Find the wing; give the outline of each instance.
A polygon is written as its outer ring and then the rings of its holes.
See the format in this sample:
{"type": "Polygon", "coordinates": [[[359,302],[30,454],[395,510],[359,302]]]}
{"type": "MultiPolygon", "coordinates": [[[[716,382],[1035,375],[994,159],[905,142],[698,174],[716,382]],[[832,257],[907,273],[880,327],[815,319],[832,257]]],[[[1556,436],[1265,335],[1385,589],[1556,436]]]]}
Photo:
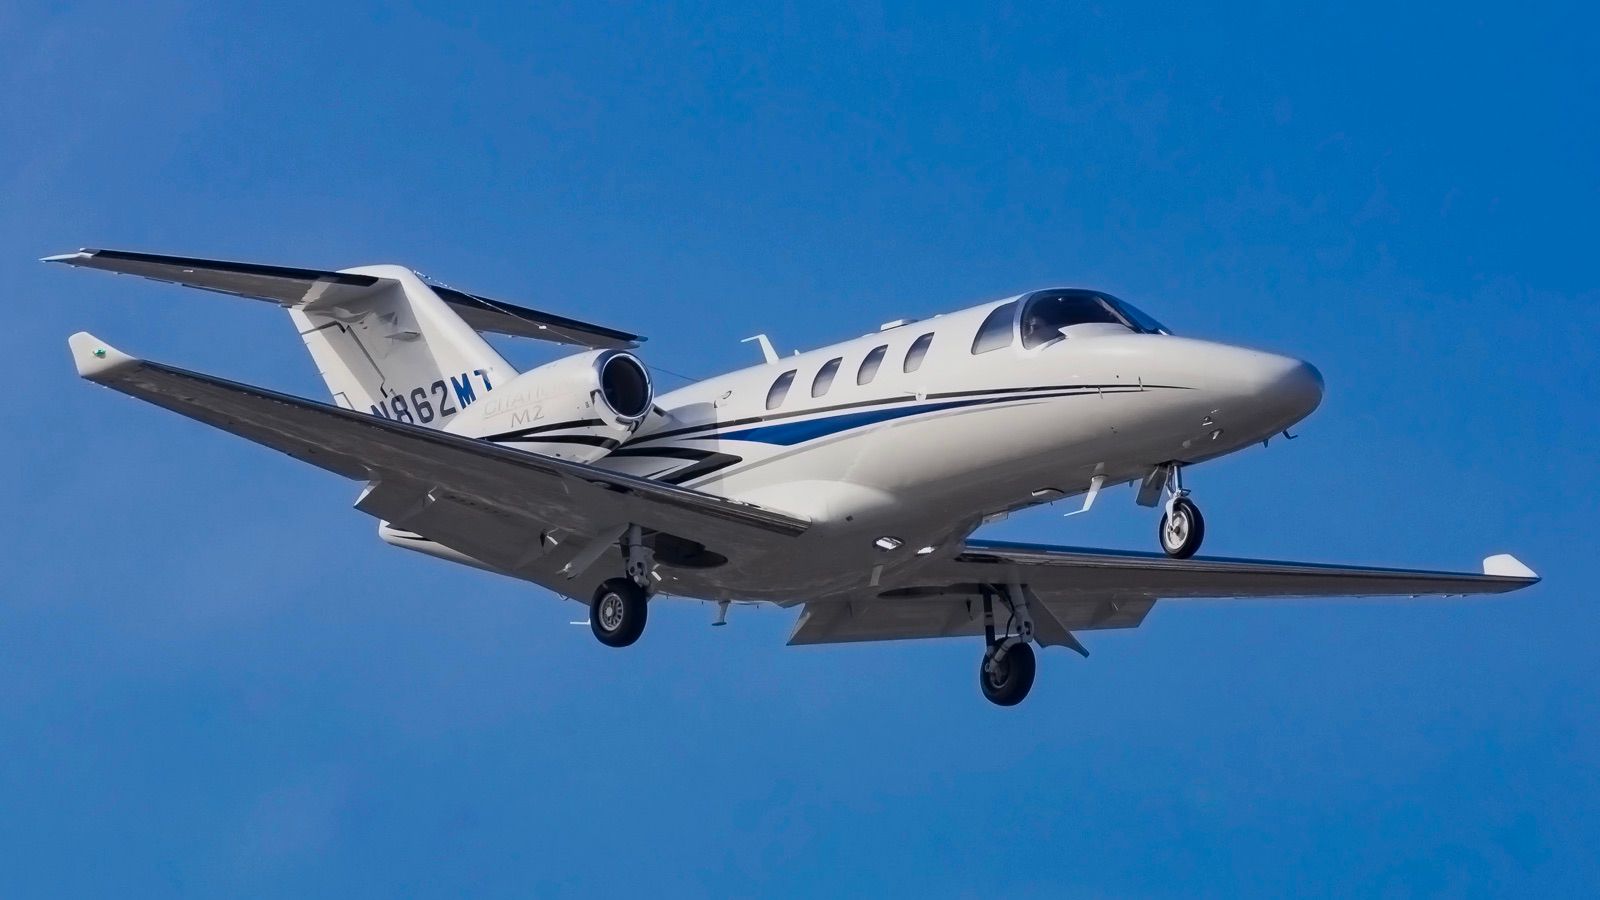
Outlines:
{"type": "MultiPolygon", "coordinates": [[[[150,254],[116,250],[86,249],[74,253],[47,257],[45,261],[138,276],[158,281],[267,301],[290,307],[327,308],[353,303],[393,284],[393,280],[354,272],[340,272],[150,254]]],[[[495,300],[435,284],[428,286],[475,330],[596,348],[632,348],[644,339],[636,335],[495,300]]]]}
{"type": "Polygon", "coordinates": [[[127,356],[84,332],[69,339],[80,376],[264,445],[331,472],[370,484],[357,507],[447,545],[452,534],[467,535],[472,549],[456,548],[495,568],[515,573],[531,565],[546,548],[540,533],[551,531],[574,536],[613,536],[628,523],[720,550],[754,547],[804,533],[810,522],[789,514],[688,489],[397,422],[127,356]],[[496,521],[515,527],[497,529],[486,525],[496,521]]]}
{"type": "Polygon", "coordinates": [[[1035,615],[1039,643],[1080,647],[1070,634],[1075,630],[1138,627],[1157,600],[1204,598],[1277,598],[1459,595],[1509,592],[1538,583],[1538,577],[1511,555],[1486,558],[1482,574],[1233,559],[1171,559],[1162,555],[969,540],[960,553],[914,565],[874,595],[842,602],[809,603],[789,642],[801,644],[982,634],[980,591],[984,585],[1006,585],[1016,580],[1049,616],[1035,615]]]}

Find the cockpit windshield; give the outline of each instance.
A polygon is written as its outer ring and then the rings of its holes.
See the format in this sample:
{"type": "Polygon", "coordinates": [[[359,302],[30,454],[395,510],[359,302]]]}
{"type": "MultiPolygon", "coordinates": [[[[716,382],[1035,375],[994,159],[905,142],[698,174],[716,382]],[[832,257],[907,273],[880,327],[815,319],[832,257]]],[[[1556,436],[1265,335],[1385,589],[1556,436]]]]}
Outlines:
{"type": "Polygon", "coordinates": [[[1021,331],[1023,346],[1029,349],[1064,338],[1062,329],[1081,324],[1105,324],[1122,326],[1141,334],[1170,334],[1168,330],[1157,321],[1128,304],[1108,295],[1086,290],[1069,289],[1036,292],[1027,299],[1021,318],[1021,331]]]}
{"type": "Polygon", "coordinates": [[[1122,300],[1106,295],[1101,295],[1102,299],[1109,303],[1121,313],[1138,332],[1151,334],[1171,334],[1171,330],[1141,310],[1122,300]]]}

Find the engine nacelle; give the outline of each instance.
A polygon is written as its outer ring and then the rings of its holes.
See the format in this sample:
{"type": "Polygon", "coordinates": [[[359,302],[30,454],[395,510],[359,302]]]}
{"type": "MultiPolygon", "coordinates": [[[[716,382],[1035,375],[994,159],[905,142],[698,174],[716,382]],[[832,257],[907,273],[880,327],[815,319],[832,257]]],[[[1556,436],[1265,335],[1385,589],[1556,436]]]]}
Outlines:
{"type": "Polygon", "coordinates": [[[647,369],[633,354],[616,350],[598,350],[571,356],[528,371],[489,392],[450,422],[448,431],[562,459],[586,462],[601,458],[634,433],[653,408],[653,388],[647,369]]]}

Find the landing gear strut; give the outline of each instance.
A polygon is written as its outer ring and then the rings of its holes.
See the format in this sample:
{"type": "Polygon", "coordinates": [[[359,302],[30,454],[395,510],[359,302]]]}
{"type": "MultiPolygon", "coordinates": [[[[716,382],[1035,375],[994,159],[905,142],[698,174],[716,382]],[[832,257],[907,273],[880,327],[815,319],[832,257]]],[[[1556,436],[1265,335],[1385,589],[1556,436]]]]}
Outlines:
{"type": "Polygon", "coordinates": [[[1180,465],[1171,464],[1166,488],[1169,494],[1164,513],[1159,523],[1158,534],[1162,549],[1170,558],[1183,559],[1193,556],[1203,541],[1205,530],[1204,520],[1198,508],[1189,498],[1189,492],[1182,485],[1180,465]]]}
{"type": "Polygon", "coordinates": [[[1013,585],[1010,594],[1011,620],[1005,629],[1009,632],[1013,623],[1018,631],[997,640],[994,617],[994,590],[985,584],[981,589],[987,645],[980,668],[979,677],[980,688],[986,699],[999,706],[1013,706],[1021,702],[1030,692],[1036,673],[1036,658],[1032,647],[1033,623],[1025,595],[1019,586],[1013,585]]]}

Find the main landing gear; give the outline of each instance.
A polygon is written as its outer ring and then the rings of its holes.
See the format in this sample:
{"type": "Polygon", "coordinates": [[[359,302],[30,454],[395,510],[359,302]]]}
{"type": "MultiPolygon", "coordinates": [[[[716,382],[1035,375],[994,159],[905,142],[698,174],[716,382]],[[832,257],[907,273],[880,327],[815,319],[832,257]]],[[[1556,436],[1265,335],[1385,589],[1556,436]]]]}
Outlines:
{"type": "Polygon", "coordinates": [[[629,527],[623,536],[622,547],[627,577],[608,579],[597,588],[590,602],[590,624],[595,637],[609,647],[626,647],[637,641],[642,634],[647,622],[653,563],[652,553],[642,540],[642,530],[637,525],[629,527]]]}
{"type": "Polygon", "coordinates": [[[1026,596],[1019,586],[1011,586],[1009,604],[1011,615],[1005,630],[1008,634],[997,639],[994,612],[995,589],[986,585],[981,588],[985,628],[986,646],[979,672],[979,685],[986,699],[999,706],[1014,706],[1026,698],[1034,682],[1036,673],[1036,657],[1031,645],[1034,627],[1026,596]]]}
{"type": "Polygon", "coordinates": [[[590,624],[595,637],[602,643],[611,647],[626,647],[636,642],[643,632],[648,616],[648,598],[645,591],[627,578],[613,578],[601,584],[593,596],[590,606],[590,624]]]}
{"type": "Polygon", "coordinates": [[[1166,488],[1169,496],[1157,530],[1162,549],[1170,557],[1177,559],[1187,559],[1197,552],[1204,538],[1205,524],[1199,509],[1189,498],[1189,493],[1182,485],[1180,465],[1174,464],[1169,466],[1166,488]]]}

